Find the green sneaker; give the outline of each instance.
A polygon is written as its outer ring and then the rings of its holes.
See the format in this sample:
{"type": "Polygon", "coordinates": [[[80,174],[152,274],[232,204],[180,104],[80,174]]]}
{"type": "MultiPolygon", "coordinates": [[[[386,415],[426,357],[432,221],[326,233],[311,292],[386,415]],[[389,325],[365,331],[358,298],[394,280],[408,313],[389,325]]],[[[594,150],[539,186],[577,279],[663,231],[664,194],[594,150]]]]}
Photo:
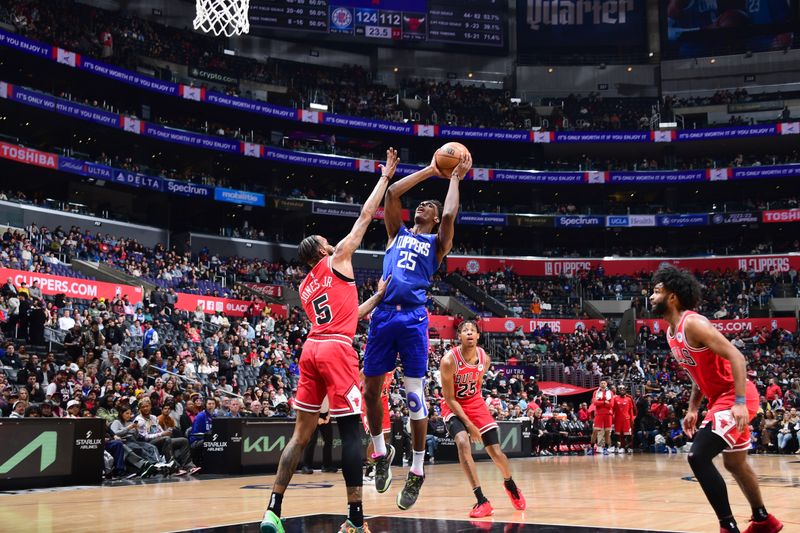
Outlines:
{"type": "Polygon", "coordinates": [[[402,510],[406,510],[412,507],[415,503],[419,495],[420,490],[425,478],[426,477],[417,475],[412,472],[409,472],[405,486],[398,495],[397,502],[398,507],[402,510]]]}
{"type": "Polygon", "coordinates": [[[340,527],[339,533],[371,533],[369,528],[367,522],[364,522],[362,527],[357,527],[353,525],[351,521],[348,518],[340,527]]]}
{"type": "Polygon", "coordinates": [[[395,456],[395,448],[391,445],[387,445],[387,453],[384,455],[376,458],[372,458],[375,473],[374,477],[375,481],[375,486],[378,493],[385,493],[389,488],[392,481],[391,464],[395,456]]]}
{"type": "Polygon", "coordinates": [[[284,527],[280,518],[273,511],[267,510],[265,513],[260,525],[260,533],[285,533],[284,527]]]}

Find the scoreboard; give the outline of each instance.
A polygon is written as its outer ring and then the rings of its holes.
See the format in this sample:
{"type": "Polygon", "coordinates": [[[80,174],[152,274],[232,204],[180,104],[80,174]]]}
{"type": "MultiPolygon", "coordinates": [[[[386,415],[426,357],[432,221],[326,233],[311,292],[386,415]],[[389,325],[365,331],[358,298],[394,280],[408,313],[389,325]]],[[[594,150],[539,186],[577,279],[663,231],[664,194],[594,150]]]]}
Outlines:
{"type": "Polygon", "coordinates": [[[307,32],[309,37],[328,35],[335,38],[362,42],[366,41],[388,45],[396,43],[425,44],[456,44],[482,47],[507,48],[507,0],[251,0],[249,14],[251,27],[259,34],[266,34],[266,30],[294,30],[307,32]]]}

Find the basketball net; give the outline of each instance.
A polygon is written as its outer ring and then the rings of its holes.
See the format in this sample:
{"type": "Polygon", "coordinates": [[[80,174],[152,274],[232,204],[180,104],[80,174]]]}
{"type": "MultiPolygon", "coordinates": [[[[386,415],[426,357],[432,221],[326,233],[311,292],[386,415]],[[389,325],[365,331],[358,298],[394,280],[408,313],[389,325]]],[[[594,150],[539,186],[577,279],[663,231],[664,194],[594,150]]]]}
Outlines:
{"type": "Polygon", "coordinates": [[[196,16],[193,22],[194,29],[219,36],[223,34],[228,37],[249,32],[249,21],[248,16],[249,0],[196,0],[196,16]]]}

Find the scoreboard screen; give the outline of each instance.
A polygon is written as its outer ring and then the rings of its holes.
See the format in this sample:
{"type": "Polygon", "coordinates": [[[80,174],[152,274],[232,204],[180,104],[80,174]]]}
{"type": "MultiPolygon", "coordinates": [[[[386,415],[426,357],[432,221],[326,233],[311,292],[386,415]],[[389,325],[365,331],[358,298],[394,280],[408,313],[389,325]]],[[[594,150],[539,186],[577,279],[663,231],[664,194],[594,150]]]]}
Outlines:
{"type": "Polygon", "coordinates": [[[503,49],[507,48],[507,0],[251,0],[249,14],[251,27],[255,33],[263,35],[269,30],[293,30],[307,32],[309,37],[331,36],[335,39],[390,45],[397,43],[420,44],[452,44],[503,49]]]}

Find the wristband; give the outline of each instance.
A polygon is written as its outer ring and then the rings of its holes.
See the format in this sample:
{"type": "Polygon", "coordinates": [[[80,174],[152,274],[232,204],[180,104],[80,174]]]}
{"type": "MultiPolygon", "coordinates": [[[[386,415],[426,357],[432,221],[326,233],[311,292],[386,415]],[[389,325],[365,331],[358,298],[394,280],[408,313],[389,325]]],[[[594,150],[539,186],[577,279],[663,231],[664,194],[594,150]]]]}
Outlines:
{"type": "Polygon", "coordinates": [[[746,396],[742,395],[742,396],[737,395],[735,398],[735,404],[739,404],[743,405],[746,404],[746,396]]]}

